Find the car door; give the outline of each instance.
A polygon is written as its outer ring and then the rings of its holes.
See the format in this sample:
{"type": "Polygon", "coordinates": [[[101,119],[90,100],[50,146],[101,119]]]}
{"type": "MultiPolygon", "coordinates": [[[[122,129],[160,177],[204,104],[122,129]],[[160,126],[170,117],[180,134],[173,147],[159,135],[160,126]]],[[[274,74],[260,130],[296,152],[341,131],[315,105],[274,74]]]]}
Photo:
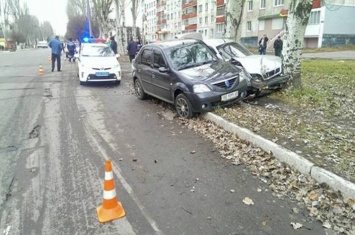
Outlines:
{"type": "Polygon", "coordinates": [[[171,75],[167,69],[167,64],[162,52],[158,49],[153,49],[153,66],[152,81],[154,88],[154,93],[163,99],[172,103],[173,99],[171,91],[172,83],[171,75]],[[159,71],[159,67],[160,68],[166,69],[166,71],[159,71]]]}
{"type": "Polygon", "coordinates": [[[152,48],[145,48],[140,55],[136,60],[137,72],[139,76],[142,83],[143,89],[148,93],[153,93],[152,76],[152,72],[153,70],[152,65],[153,55],[152,48]]]}

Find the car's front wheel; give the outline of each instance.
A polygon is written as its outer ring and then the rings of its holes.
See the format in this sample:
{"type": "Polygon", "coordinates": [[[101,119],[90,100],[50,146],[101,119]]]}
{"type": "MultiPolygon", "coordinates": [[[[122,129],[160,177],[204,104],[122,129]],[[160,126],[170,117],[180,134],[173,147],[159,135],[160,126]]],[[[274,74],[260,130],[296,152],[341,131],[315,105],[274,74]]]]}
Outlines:
{"type": "Polygon", "coordinates": [[[178,95],[175,100],[175,108],[179,117],[188,119],[192,118],[194,113],[193,114],[191,102],[188,99],[185,94],[182,93],[178,95]]]}
{"type": "Polygon", "coordinates": [[[147,94],[144,91],[141,83],[137,77],[134,81],[134,85],[135,93],[138,98],[138,99],[143,100],[147,98],[147,94]]]}

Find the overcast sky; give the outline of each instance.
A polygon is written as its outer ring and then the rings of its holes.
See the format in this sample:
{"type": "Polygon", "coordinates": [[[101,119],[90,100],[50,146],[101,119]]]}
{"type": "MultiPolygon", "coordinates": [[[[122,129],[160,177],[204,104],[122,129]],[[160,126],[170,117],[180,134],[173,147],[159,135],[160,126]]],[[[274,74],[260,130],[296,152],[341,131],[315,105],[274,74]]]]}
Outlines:
{"type": "MultiPolygon", "coordinates": [[[[66,28],[68,20],[66,13],[67,0],[20,0],[20,2],[27,2],[28,6],[29,6],[30,14],[37,16],[40,22],[46,21],[50,22],[56,35],[60,35],[64,36],[66,32],[66,28]]],[[[132,25],[132,18],[130,13],[129,6],[126,6],[126,25],[132,25]]],[[[140,26],[140,22],[137,22],[137,26],[140,26]]]]}
{"type": "Polygon", "coordinates": [[[67,0],[24,0],[21,2],[27,2],[29,9],[31,15],[36,15],[40,22],[47,21],[49,21],[51,24],[55,33],[56,34],[60,35],[64,35],[66,32],[66,27],[68,19],[67,20],[66,9],[67,0]]]}

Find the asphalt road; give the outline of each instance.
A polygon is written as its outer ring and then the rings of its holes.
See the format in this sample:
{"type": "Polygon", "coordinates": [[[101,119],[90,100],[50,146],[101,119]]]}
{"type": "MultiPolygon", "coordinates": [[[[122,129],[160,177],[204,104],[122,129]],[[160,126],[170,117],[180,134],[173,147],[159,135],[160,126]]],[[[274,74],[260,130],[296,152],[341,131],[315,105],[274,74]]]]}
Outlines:
{"type": "Polygon", "coordinates": [[[48,61],[49,49],[39,49],[0,54],[0,233],[5,235],[18,234],[54,234],[58,235],[101,234],[131,234],[202,235],[231,234],[236,235],[281,234],[331,234],[323,229],[319,222],[311,220],[305,209],[288,200],[281,200],[272,195],[266,184],[257,179],[243,166],[235,166],[219,156],[212,142],[181,126],[174,119],[166,118],[170,113],[162,113],[161,107],[150,100],[141,102],[132,94],[129,63],[123,63],[123,81],[118,87],[111,84],[80,86],[76,73],[76,65],[63,61],[63,72],[51,72],[48,61]],[[104,174],[104,164],[107,159],[112,160],[117,195],[126,212],[126,217],[104,224],[98,222],[96,209],[102,202],[104,174]],[[254,205],[243,204],[244,197],[252,198],[254,205]],[[290,223],[301,223],[305,227],[295,230],[290,223]],[[38,65],[44,66],[44,76],[38,76],[38,65]],[[301,213],[291,211],[296,207],[301,213]]]}

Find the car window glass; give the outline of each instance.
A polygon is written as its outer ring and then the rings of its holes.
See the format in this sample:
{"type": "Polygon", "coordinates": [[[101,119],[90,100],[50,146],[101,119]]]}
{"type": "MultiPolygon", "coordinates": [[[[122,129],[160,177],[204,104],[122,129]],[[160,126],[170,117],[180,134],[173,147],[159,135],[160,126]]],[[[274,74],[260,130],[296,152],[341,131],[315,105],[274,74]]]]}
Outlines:
{"type": "Polygon", "coordinates": [[[241,45],[236,43],[227,43],[229,44],[224,44],[222,45],[217,47],[218,51],[221,53],[223,58],[225,59],[229,59],[232,57],[244,57],[252,55],[252,54],[248,49],[241,45]]]}
{"type": "Polygon", "coordinates": [[[163,56],[161,52],[156,50],[154,50],[154,68],[166,67],[166,64],[163,56]]]}
{"type": "Polygon", "coordinates": [[[82,56],[89,57],[111,57],[115,56],[115,54],[110,47],[106,46],[107,45],[103,46],[85,45],[82,49],[82,56]]]}
{"type": "Polygon", "coordinates": [[[141,64],[149,65],[150,66],[152,61],[151,60],[152,51],[148,49],[145,49],[142,53],[141,60],[141,64]]]}
{"type": "Polygon", "coordinates": [[[168,52],[168,56],[171,61],[174,68],[178,70],[199,66],[206,63],[211,63],[211,62],[216,60],[217,59],[214,54],[210,51],[205,44],[199,43],[195,43],[191,44],[182,44],[180,47],[176,48],[176,47],[172,49],[172,50],[168,52]]]}

